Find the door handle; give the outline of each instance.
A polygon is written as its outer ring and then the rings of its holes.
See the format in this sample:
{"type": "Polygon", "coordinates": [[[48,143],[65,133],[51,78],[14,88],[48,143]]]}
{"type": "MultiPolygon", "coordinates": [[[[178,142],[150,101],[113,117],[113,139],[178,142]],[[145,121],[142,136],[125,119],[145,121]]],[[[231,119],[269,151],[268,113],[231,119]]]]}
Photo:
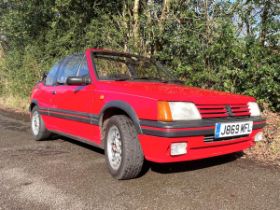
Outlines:
{"type": "Polygon", "coordinates": [[[55,89],[54,91],[53,89],[52,94],[55,95],[56,93],[55,89]]]}

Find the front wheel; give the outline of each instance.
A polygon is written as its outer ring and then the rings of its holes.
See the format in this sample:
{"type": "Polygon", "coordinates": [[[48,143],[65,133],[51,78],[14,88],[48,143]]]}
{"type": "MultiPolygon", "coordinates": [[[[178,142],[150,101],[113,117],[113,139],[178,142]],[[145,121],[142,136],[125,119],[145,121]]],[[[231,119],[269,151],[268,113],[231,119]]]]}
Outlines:
{"type": "Polygon", "coordinates": [[[117,115],[110,118],[105,128],[105,150],[106,162],[109,170],[112,176],[117,179],[131,179],[137,177],[140,173],[142,169],[144,158],[140,143],[139,142],[137,132],[135,127],[131,120],[127,116],[123,115],[117,115]]]}
{"type": "Polygon", "coordinates": [[[34,139],[38,141],[41,140],[49,138],[51,135],[51,133],[47,130],[40,114],[38,110],[38,107],[34,107],[32,110],[31,117],[31,129],[34,139]]]}

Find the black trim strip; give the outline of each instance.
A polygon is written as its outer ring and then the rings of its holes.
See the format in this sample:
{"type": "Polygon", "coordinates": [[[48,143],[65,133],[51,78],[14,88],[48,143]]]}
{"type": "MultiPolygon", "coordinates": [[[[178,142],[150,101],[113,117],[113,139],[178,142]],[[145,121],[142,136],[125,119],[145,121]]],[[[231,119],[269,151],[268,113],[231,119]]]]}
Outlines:
{"type": "Polygon", "coordinates": [[[214,133],[214,129],[207,129],[195,130],[177,131],[164,131],[154,130],[146,129],[142,129],[143,133],[143,134],[155,136],[164,137],[170,137],[168,138],[175,137],[185,137],[196,136],[213,135],[214,133]]]}
{"type": "Polygon", "coordinates": [[[265,119],[261,117],[247,117],[239,118],[235,117],[231,117],[229,118],[218,118],[208,119],[196,120],[182,121],[166,122],[150,120],[141,120],[140,123],[141,126],[147,126],[159,128],[171,128],[169,129],[176,128],[189,128],[204,127],[215,126],[215,123],[232,122],[238,122],[247,121],[260,122],[265,121],[265,119]]]}
{"type": "MultiPolygon", "coordinates": [[[[151,129],[143,128],[142,127],[143,134],[155,136],[164,137],[181,137],[200,136],[205,136],[214,135],[215,130],[214,128],[210,129],[202,128],[198,130],[191,130],[175,131],[169,130],[173,128],[178,128],[178,127],[174,127],[170,128],[170,126],[166,126],[168,127],[160,127],[163,129],[161,130],[150,128],[151,129]]],[[[253,130],[259,129],[263,128],[266,124],[265,122],[261,121],[262,123],[257,124],[253,125],[253,130]]],[[[188,127],[185,125],[184,127],[180,127],[181,128],[196,128],[194,127],[188,127]]],[[[215,124],[210,124],[212,125],[207,125],[210,126],[215,126],[215,124]]],[[[200,126],[200,127],[204,127],[203,126],[200,126]]],[[[204,125],[203,122],[202,125],[204,125]]],[[[208,126],[204,126],[205,127],[207,127],[208,126]]]]}
{"type": "MultiPolygon", "coordinates": [[[[263,128],[266,124],[264,119],[260,117],[244,117],[242,118],[225,118],[227,119],[221,118],[210,119],[196,120],[186,121],[168,122],[164,122],[148,120],[141,120],[140,122],[141,126],[147,126],[157,128],[162,128],[162,130],[155,129],[151,128],[150,129],[142,128],[143,135],[144,134],[155,136],[166,137],[178,137],[201,136],[214,135],[214,129],[212,128],[210,129],[202,128],[198,130],[193,130],[173,131],[168,129],[185,128],[191,128],[204,127],[215,126],[215,123],[220,122],[233,122],[246,121],[261,122],[253,126],[253,130],[263,128]]],[[[41,114],[55,117],[63,119],[77,121],[77,122],[86,123],[94,125],[99,125],[99,117],[98,115],[81,112],[60,109],[48,108],[40,108],[39,111],[41,114]]]]}
{"type": "Polygon", "coordinates": [[[67,110],[58,109],[48,108],[40,108],[39,111],[40,114],[46,115],[54,117],[63,119],[76,121],[79,122],[91,124],[96,125],[100,124],[99,123],[99,118],[97,115],[80,112],[71,111],[67,110]]]}
{"type": "MultiPolygon", "coordinates": [[[[146,129],[142,128],[143,134],[155,136],[164,137],[184,137],[197,136],[201,136],[214,135],[215,129],[210,129],[192,130],[179,131],[161,130],[146,129]]],[[[258,124],[253,126],[253,130],[262,128],[266,125],[264,124],[258,124]]]]}
{"type": "Polygon", "coordinates": [[[61,109],[51,108],[40,108],[40,110],[44,111],[55,112],[68,114],[80,116],[91,117],[95,118],[99,118],[99,116],[94,114],[85,113],[85,112],[74,111],[61,109]]]}
{"type": "Polygon", "coordinates": [[[261,129],[261,128],[265,127],[266,123],[265,122],[263,123],[253,125],[253,130],[257,129],[261,129]]]}

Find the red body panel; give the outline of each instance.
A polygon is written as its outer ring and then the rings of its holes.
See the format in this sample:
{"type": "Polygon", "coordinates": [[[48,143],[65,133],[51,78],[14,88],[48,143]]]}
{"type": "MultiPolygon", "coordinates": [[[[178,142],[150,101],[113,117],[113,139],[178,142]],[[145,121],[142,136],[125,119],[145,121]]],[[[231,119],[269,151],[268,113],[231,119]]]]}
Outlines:
{"type": "Polygon", "coordinates": [[[253,140],[256,133],[261,130],[254,130],[250,136],[236,139],[229,140],[218,142],[205,143],[203,140],[203,136],[187,137],[172,138],[158,137],[153,137],[146,135],[139,135],[139,137],[146,159],[151,161],[160,163],[175,162],[194,160],[211,157],[242,151],[254,145],[254,141],[253,140]],[[178,142],[188,142],[187,150],[187,154],[176,156],[170,156],[170,144],[178,142]]]}
{"type": "MultiPolygon", "coordinates": [[[[37,101],[37,105],[41,108],[50,108],[86,113],[92,115],[101,116],[103,108],[109,103],[113,101],[120,101],[128,105],[135,112],[137,120],[157,120],[157,101],[179,101],[192,102],[197,105],[210,105],[229,104],[233,105],[244,104],[255,101],[253,97],[244,96],[228,93],[173,84],[166,84],[155,82],[117,81],[102,81],[97,79],[93,63],[91,59],[91,51],[101,51],[97,49],[88,49],[85,54],[87,58],[92,84],[80,88],[79,86],[61,86],[47,87],[40,83],[34,88],[31,97],[32,101],[37,101]],[[55,95],[51,94],[53,90],[57,93],[55,95]]],[[[139,133],[139,138],[145,157],[149,160],[157,162],[173,162],[191,160],[210,157],[239,151],[243,150],[253,145],[253,138],[257,131],[261,131],[255,129],[249,137],[218,142],[206,143],[202,141],[204,136],[178,137],[172,138],[147,135],[139,133]],[[188,143],[188,154],[174,157],[169,156],[170,143],[183,141],[188,143]]],[[[91,141],[97,145],[101,145],[100,136],[100,128],[98,124],[93,124],[80,122],[73,120],[63,119],[47,115],[43,115],[43,119],[48,129],[56,132],[60,132],[91,141]]],[[[65,115],[72,117],[72,113],[66,113],[65,115]]],[[[210,113],[205,113],[206,117],[210,113]]]]}
{"type": "MultiPolygon", "coordinates": [[[[95,96],[96,94],[94,90],[94,86],[84,86],[81,88],[78,86],[57,86],[55,89],[56,93],[53,100],[54,108],[59,109],[75,111],[79,112],[92,113],[94,109],[94,107],[98,101],[95,96]]],[[[62,125],[59,130],[66,134],[70,134],[76,136],[80,138],[91,139],[95,141],[96,143],[100,143],[100,137],[99,132],[97,126],[83,123],[72,120],[67,120],[54,117],[52,123],[62,125]]]]}

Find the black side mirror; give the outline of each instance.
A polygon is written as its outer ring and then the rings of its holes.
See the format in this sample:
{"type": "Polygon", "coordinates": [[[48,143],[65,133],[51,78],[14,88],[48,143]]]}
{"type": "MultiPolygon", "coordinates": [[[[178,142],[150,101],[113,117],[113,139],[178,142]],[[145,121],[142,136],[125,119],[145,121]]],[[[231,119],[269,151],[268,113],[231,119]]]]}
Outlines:
{"type": "Polygon", "coordinates": [[[74,85],[78,86],[83,85],[87,85],[91,83],[91,81],[89,77],[72,76],[71,76],[67,78],[66,83],[68,85],[74,85]]]}

